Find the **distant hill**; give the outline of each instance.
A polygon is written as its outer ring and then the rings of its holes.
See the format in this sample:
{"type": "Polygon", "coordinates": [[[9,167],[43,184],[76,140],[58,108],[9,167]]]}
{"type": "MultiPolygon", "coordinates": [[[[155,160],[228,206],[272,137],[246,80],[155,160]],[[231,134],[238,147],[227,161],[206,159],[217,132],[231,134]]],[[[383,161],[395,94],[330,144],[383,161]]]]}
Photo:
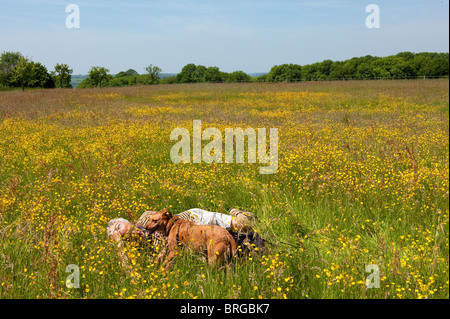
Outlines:
{"type": "Polygon", "coordinates": [[[74,89],[82,80],[83,80],[89,76],[80,74],[78,75],[72,75],[71,77],[71,81],[70,83],[74,89]]]}
{"type": "Polygon", "coordinates": [[[249,76],[254,77],[258,77],[266,74],[269,72],[255,72],[253,73],[247,73],[249,76]]]}
{"type": "Polygon", "coordinates": [[[176,74],[178,73],[160,73],[159,76],[160,79],[168,78],[174,76],[178,75],[176,74]]]}

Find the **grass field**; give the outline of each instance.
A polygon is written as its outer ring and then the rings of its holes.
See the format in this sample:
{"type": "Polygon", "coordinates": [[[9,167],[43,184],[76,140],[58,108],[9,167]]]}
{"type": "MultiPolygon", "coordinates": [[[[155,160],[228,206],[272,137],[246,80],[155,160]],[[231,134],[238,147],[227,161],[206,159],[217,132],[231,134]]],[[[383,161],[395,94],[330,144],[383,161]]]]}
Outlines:
{"type": "Polygon", "coordinates": [[[449,298],[449,81],[445,80],[351,81],[268,84],[262,83],[178,85],[159,85],[142,87],[66,90],[61,89],[0,92],[0,298],[331,298],[449,298]],[[253,212],[259,217],[255,227],[270,243],[264,252],[253,251],[235,259],[223,269],[212,269],[197,255],[183,254],[169,271],[164,271],[149,250],[126,246],[130,264],[122,268],[115,245],[106,238],[105,226],[111,218],[122,217],[135,221],[144,210],[158,210],[166,207],[174,213],[196,207],[227,213],[233,207],[253,212]],[[225,128],[279,128],[279,165],[276,174],[259,175],[260,164],[174,164],[170,159],[170,131],[180,126],[192,131],[192,120],[202,120],[202,128],[215,127],[224,132],[225,128]],[[80,288],[66,287],[66,267],[72,264],[80,268],[80,288]],[[378,277],[380,288],[368,288],[378,277]]]}

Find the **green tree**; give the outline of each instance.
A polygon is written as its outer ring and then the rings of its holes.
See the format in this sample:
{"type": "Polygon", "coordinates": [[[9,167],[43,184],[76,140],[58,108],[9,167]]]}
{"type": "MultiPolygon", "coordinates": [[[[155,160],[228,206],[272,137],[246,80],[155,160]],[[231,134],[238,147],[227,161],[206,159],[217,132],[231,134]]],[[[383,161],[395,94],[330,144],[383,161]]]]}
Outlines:
{"type": "Polygon", "coordinates": [[[39,62],[31,62],[32,66],[32,75],[34,79],[34,83],[31,87],[53,88],[55,87],[55,84],[53,76],[49,73],[46,67],[39,62]]]}
{"type": "Polygon", "coordinates": [[[160,74],[162,70],[158,67],[151,64],[149,66],[144,69],[148,72],[149,82],[150,80],[149,84],[157,84],[159,81],[159,74],[160,74]]]}
{"type": "Polygon", "coordinates": [[[319,70],[320,63],[315,63],[305,66],[302,67],[302,73],[306,80],[321,80],[323,77],[322,73],[319,70]]]}
{"type": "Polygon", "coordinates": [[[208,67],[206,70],[204,77],[204,81],[207,82],[221,82],[225,79],[223,79],[220,71],[219,68],[214,66],[215,67],[208,67]]]}
{"type": "Polygon", "coordinates": [[[92,80],[88,77],[84,79],[76,86],[77,89],[86,88],[91,88],[95,87],[94,82],[93,84],[92,80]]]}
{"type": "Polygon", "coordinates": [[[73,70],[68,68],[70,67],[66,64],[56,64],[55,69],[53,73],[55,80],[56,87],[63,88],[72,88],[72,86],[70,83],[71,79],[71,75],[73,72],[73,70]]]}
{"type": "Polygon", "coordinates": [[[377,66],[376,65],[373,69],[373,74],[375,78],[379,78],[384,79],[390,78],[391,76],[390,72],[388,71],[384,68],[377,66]]]}
{"type": "Polygon", "coordinates": [[[356,58],[353,58],[349,60],[346,60],[344,64],[342,66],[342,73],[344,78],[351,78],[355,77],[357,69],[358,66],[360,61],[356,58]]]}
{"type": "Polygon", "coordinates": [[[113,77],[117,78],[121,77],[130,76],[139,75],[139,73],[133,69],[129,69],[126,71],[122,71],[118,73],[113,77]]]}
{"type": "Polygon", "coordinates": [[[405,52],[401,52],[396,55],[398,57],[406,61],[408,61],[414,59],[415,55],[416,54],[406,51],[405,52]]]}
{"type": "Polygon", "coordinates": [[[267,75],[266,80],[270,82],[283,82],[300,81],[301,79],[302,72],[301,70],[301,66],[296,64],[284,64],[280,65],[275,65],[267,75]]]}
{"type": "Polygon", "coordinates": [[[13,71],[11,76],[10,83],[13,86],[21,87],[23,92],[26,88],[31,87],[54,88],[55,84],[52,76],[47,70],[45,66],[38,62],[34,62],[22,56],[19,60],[13,71]]]}
{"type": "Polygon", "coordinates": [[[424,52],[418,54],[419,68],[418,75],[433,76],[442,76],[449,75],[449,53],[430,53],[424,52]]]}
{"type": "Polygon", "coordinates": [[[206,82],[206,77],[207,69],[205,66],[201,65],[197,65],[193,74],[193,82],[199,83],[204,82],[206,82]]]}
{"type": "Polygon", "coordinates": [[[249,82],[251,81],[251,77],[243,71],[239,70],[240,71],[235,71],[229,74],[227,78],[227,82],[249,82]]]}
{"type": "Polygon", "coordinates": [[[5,86],[10,86],[11,84],[12,78],[14,71],[20,60],[23,57],[20,52],[7,52],[3,51],[0,57],[0,84],[4,85],[5,86]]]}
{"type": "Polygon", "coordinates": [[[12,77],[12,83],[22,88],[22,91],[24,91],[26,87],[30,87],[35,85],[36,84],[36,80],[33,75],[33,63],[28,59],[24,57],[21,57],[14,70],[12,77]]]}
{"type": "Polygon", "coordinates": [[[356,73],[356,77],[365,79],[372,78],[373,76],[373,68],[371,64],[366,62],[362,63],[357,67],[356,73]]]}
{"type": "Polygon", "coordinates": [[[196,82],[196,70],[197,68],[195,64],[191,63],[186,65],[182,68],[181,72],[176,75],[176,79],[177,83],[191,83],[196,82]]]}
{"type": "Polygon", "coordinates": [[[95,88],[96,87],[102,87],[102,85],[106,85],[112,77],[109,73],[108,75],[109,69],[103,68],[105,67],[93,66],[95,67],[91,67],[90,71],[88,72],[88,76],[89,80],[95,88]]]}
{"type": "Polygon", "coordinates": [[[334,79],[340,79],[344,77],[343,68],[344,62],[342,61],[338,61],[334,62],[332,67],[330,71],[330,75],[329,78],[334,79]]]}

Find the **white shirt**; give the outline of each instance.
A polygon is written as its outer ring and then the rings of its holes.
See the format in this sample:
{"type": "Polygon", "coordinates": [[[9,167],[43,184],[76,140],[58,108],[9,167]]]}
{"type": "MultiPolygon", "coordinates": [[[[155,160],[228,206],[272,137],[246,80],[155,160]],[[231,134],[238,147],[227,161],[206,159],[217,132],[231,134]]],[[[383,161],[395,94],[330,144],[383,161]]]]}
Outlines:
{"type": "Polygon", "coordinates": [[[231,225],[232,216],[230,215],[220,213],[216,212],[212,212],[197,208],[193,208],[186,211],[180,214],[184,215],[189,214],[189,216],[193,221],[196,225],[216,225],[224,228],[229,229],[231,225]]]}

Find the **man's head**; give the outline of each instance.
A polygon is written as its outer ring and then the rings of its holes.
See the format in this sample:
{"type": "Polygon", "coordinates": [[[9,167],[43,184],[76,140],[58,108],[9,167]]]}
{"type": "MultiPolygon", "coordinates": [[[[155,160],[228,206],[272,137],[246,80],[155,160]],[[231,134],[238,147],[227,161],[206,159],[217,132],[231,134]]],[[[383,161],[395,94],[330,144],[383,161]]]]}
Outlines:
{"type": "Polygon", "coordinates": [[[252,229],[252,223],[256,218],[256,217],[253,213],[242,211],[237,209],[233,209],[229,212],[233,217],[231,223],[231,230],[235,232],[246,232],[252,229]]]}
{"type": "Polygon", "coordinates": [[[127,220],[123,218],[117,218],[109,221],[109,222],[106,229],[107,235],[107,236],[115,241],[119,241],[121,237],[122,237],[128,234],[136,234],[143,237],[145,236],[145,234],[141,229],[137,228],[134,227],[132,223],[131,223],[127,220]]]}

